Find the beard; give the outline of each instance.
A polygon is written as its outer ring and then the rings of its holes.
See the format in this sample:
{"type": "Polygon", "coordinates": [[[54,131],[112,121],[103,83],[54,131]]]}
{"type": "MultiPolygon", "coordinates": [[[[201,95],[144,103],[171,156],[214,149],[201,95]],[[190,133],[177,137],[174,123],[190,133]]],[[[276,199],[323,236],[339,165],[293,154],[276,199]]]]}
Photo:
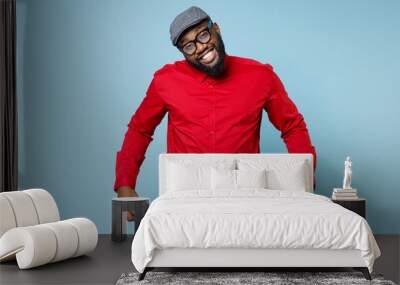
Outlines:
{"type": "Polygon", "coordinates": [[[217,42],[215,48],[218,55],[218,59],[216,63],[212,66],[209,66],[205,65],[198,61],[193,62],[190,60],[185,56],[186,59],[190,65],[199,70],[206,73],[211,76],[214,77],[219,77],[222,73],[224,69],[225,48],[224,43],[219,33],[216,33],[217,38],[217,42]]]}

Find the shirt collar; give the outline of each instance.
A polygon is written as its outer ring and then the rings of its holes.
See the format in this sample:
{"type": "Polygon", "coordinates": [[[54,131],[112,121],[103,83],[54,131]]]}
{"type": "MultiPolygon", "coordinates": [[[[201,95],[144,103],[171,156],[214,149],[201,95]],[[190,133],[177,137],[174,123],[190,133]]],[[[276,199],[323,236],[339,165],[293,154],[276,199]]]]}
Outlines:
{"type": "Polygon", "coordinates": [[[187,73],[193,77],[201,82],[204,82],[207,78],[211,81],[216,82],[221,79],[226,77],[228,75],[230,68],[231,56],[225,52],[224,63],[224,70],[222,75],[218,78],[214,78],[206,73],[197,69],[189,64],[186,59],[181,61],[180,61],[185,73],[187,73]]]}

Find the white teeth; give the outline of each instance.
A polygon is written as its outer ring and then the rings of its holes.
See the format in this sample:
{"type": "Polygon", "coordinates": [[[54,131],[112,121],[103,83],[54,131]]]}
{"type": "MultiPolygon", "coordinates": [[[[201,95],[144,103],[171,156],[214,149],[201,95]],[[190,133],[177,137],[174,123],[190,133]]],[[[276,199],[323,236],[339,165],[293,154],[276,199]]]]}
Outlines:
{"type": "Polygon", "coordinates": [[[204,59],[208,59],[211,55],[211,51],[207,53],[203,58],[204,59]]]}
{"type": "Polygon", "coordinates": [[[207,58],[211,56],[211,53],[213,49],[212,49],[208,51],[205,55],[200,58],[202,60],[207,58]]]}

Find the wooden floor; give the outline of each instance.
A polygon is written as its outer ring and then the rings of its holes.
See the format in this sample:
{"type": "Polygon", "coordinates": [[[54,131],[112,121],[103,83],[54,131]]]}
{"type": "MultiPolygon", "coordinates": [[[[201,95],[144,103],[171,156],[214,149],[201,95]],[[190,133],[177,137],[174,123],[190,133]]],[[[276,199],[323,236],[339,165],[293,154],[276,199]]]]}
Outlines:
{"type": "MultiPolygon", "coordinates": [[[[125,272],[134,271],[134,268],[131,262],[130,255],[132,235],[125,241],[120,243],[112,242],[109,235],[100,235],[98,245],[95,251],[86,256],[83,256],[27,270],[19,270],[15,261],[0,264],[0,285],[17,284],[115,284],[121,274],[125,272]]],[[[387,235],[385,236],[377,235],[376,239],[382,252],[382,256],[376,262],[374,268],[374,272],[380,273],[384,274],[385,278],[393,281],[398,284],[400,277],[400,235],[394,236],[387,235]]]]}

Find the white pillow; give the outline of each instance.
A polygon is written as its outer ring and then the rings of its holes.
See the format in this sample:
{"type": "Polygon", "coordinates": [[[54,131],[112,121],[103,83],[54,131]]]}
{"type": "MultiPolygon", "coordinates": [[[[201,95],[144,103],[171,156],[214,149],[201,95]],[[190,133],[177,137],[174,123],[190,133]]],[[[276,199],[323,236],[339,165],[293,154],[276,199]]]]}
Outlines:
{"type": "Polygon", "coordinates": [[[300,167],[285,169],[284,171],[275,169],[269,170],[267,173],[267,179],[268,183],[267,188],[275,190],[284,190],[303,191],[307,191],[307,185],[304,167],[298,166],[300,167]]]}
{"type": "Polygon", "coordinates": [[[211,167],[218,169],[234,169],[236,163],[234,159],[202,160],[189,159],[167,159],[166,170],[167,175],[166,184],[167,191],[180,191],[197,189],[198,190],[211,190],[211,167]]]}
{"type": "Polygon", "coordinates": [[[201,166],[185,165],[177,163],[171,162],[168,165],[168,171],[169,173],[167,181],[167,191],[181,191],[197,189],[210,189],[210,166],[201,166]]]}
{"type": "Polygon", "coordinates": [[[265,188],[276,190],[308,191],[306,189],[312,189],[307,174],[308,163],[304,160],[273,160],[251,159],[238,159],[238,170],[257,170],[266,169],[266,175],[267,187],[265,188]]]}
{"type": "Polygon", "coordinates": [[[267,173],[265,169],[260,169],[262,170],[236,170],[237,178],[237,187],[240,188],[267,188],[267,173]]]}
{"type": "Polygon", "coordinates": [[[211,169],[211,189],[213,190],[224,189],[228,189],[232,190],[236,189],[236,170],[228,169],[217,169],[213,167],[211,169]]]}
{"type": "Polygon", "coordinates": [[[241,170],[219,169],[211,168],[211,189],[214,190],[224,189],[237,190],[241,188],[266,188],[267,183],[266,178],[266,173],[265,169],[257,170],[249,170],[251,171],[241,170]]]}

